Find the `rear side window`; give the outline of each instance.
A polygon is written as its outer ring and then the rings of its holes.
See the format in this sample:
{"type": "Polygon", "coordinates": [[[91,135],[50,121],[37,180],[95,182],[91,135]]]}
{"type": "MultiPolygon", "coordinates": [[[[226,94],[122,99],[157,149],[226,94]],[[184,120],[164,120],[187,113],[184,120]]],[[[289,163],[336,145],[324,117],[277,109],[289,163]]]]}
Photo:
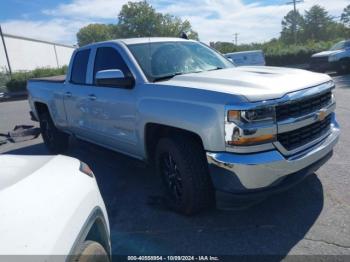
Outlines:
{"type": "Polygon", "coordinates": [[[71,82],[75,84],[86,84],[86,75],[89,57],[90,53],[90,49],[86,49],[77,52],[74,58],[72,69],[71,78],[71,82]]]}
{"type": "Polygon", "coordinates": [[[102,70],[117,69],[121,70],[124,74],[125,77],[132,77],[132,75],[129,69],[121,56],[117,50],[111,47],[102,47],[97,49],[97,51],[95,59],[93,77],[94,75],[94,84],[95,82],[95,77],[97,72],[102,70]]]}

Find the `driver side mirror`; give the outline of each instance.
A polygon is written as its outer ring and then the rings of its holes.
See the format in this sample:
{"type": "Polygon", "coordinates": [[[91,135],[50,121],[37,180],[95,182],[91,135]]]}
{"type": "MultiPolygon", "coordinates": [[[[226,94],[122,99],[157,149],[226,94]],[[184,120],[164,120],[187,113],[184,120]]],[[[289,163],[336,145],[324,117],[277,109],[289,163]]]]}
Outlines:
{"type": "Polygon", "coordinates": [[[109,87],[113,87],[132,88],[134,85],[134,79],[131,77],[126,77],[122,71],[118,69],[111,69],[109,70],[102,70],[97,72],[95,76],[96,85],[100,86],[109,87]]]}

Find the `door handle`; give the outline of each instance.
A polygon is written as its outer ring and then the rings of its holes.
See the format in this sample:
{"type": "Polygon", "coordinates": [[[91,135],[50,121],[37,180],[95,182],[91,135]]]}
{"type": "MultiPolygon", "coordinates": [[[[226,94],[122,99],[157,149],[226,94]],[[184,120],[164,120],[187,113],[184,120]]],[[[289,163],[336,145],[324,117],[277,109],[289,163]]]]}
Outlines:
{"type": "Polygon", "coordinates": [[[96,96],[94,94],[90,94],[89,97],[89,99],[93,101],[96,100],[96,96]]]}
{"type": "Polygon", "coordinates": [[[65,96],[69,98],[70,97],[72,97],[72,93],[71,92],[67,92],[66,91],[65,96]]]}

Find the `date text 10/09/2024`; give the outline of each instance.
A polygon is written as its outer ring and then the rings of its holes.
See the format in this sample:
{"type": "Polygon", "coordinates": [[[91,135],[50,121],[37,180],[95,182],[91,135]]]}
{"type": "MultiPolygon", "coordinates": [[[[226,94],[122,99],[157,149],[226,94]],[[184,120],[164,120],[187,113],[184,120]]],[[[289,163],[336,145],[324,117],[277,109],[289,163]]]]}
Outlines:
{"type": "Polygon", "coordinates": [[[215,256],[129,256],[127,257],[128,261],[220,261],[219,257],[215,256]]]}

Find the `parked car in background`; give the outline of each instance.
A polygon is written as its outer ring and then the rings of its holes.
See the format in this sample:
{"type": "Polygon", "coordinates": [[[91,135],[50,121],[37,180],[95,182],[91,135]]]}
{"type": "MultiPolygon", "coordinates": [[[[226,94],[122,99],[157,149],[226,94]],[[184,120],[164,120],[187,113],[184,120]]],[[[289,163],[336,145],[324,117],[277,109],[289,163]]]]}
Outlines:
{"type": "Polygon", "coordinates": [[[332,71],[336,71],[339,73],[346,73],[350,72],[350,40],[345,40],[347,41],[342,41],[332,46],[330,50],[314,54],[311,58],[310,65],[311,70],[321,72],[332,71]]]}
{"type": "Polygon", "coordinates": [[[110,261],[111,249],[109,223],[105,206],[93,173],[86,164],[76,159],[60,155],[56,156],[34,156],[0,155],[0,247],[0,255],[19,256],[18,261],[25,261],[26,255],[35,255],[32,261],[110,261]]]}
{"type": "Polygon", "coordinates": [[[236,52],[224,54],[224,56],[228,58],[237,66],[266,66],[264,54],[262,50],[255,50],[253,51],[248,51],[236,52]]]}
{"type": "Polygon", "coordinates": [[[70,134],[74,136],[154,164],[156,171],[163,180],[168,203],[183,214],[192,214],[215,204],[215,189],[236,194],[267,194],[290,187],[321,166],[331,155],[339,136],[339,129],[335,116],[334,83],[328,75],[303,70],[273,67],[253,66],[236,67],[219,53],[196,41],[174,38],[134,38],[96,43],[77,49],[72,58],[67,76],[54,79],[33,79],[28,82],[29,102],[35,118],[39,120],[44,141],[51,152],[62,152],[67,148],[70,134]]]}

